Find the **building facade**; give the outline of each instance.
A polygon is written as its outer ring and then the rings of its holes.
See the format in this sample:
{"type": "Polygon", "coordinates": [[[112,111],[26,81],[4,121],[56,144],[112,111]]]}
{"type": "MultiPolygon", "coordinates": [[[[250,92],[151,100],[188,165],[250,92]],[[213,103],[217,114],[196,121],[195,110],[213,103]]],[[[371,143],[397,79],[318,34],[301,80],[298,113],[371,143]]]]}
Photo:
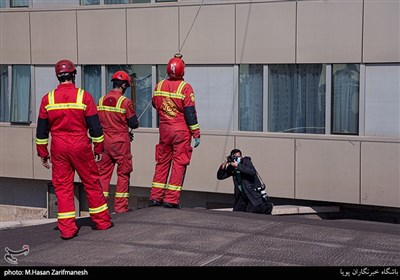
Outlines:
{"type": "Polygon", "coordinates": [[[183,190],[214,193],[233,193],[231,181],[217,181],[215,171],[232,148],[240,148],[245,155],[251,156],[272,197],[368,205],[400,208],[400,0],[236,0],[118,1],[96,0],[90,1],[0,0],[0,153],[1,204],[42,206],[42,198],[31,204],[28,199],[41,194],[42,184],[51,180],[51,171],[42,168],[35,147],[35,132],[38,109],[42,96],[57,86],[53,65],[60,59],[69,59],[78,65],[77,85],[90,92],[96,100],[111,88],[110,77],[118,68],[127,71],[135,80],[134,87],[125,94],[134,99],[141,126],[136,131],[132,146],[134,165],[131,186],[150,187],[154,168],[154,148],[158,141],[157,116],[150,103],[155,83],[166,76],[165,65],[174,53],[181,52],[186,63],[185,78],[194,87],[202,144],[194,151],[192,161],[187,173],[183,190]]]}

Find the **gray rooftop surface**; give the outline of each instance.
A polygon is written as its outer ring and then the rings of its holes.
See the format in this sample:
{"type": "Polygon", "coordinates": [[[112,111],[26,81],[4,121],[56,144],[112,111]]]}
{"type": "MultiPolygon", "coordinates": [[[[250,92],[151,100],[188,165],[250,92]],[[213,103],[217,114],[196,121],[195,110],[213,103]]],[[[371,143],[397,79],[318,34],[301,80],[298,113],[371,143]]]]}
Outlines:
{"type": "MultiPolygon", "coordinates": [[[[92,230],[93,225],[89,217],[76,219],[80,228],[78,236],[70,240],[60,240],[56,222],[12,228],[3,228],[0,232],[0,248],[8,248],[15,251],[22,249],[24,244],[29,246],[29,254],[16,256],[18,264],[11,267],[58,266],[111,266],[148,267],[152,266],[195,267],[209,266],[213,267],[250,266],[272,267],[295,266],[363,267],[367,266],[400,267],[400,225],[396,224],[371,221],[351,220],[324,220],[297,215],[267,215],[191,208],[169,209],[162,207],[141,208],[127,213],[111,215],[115,226],[107,231],[92,230]]],[[[2,257],[0,266],[7,267],[11,265],[2,257]]]]}

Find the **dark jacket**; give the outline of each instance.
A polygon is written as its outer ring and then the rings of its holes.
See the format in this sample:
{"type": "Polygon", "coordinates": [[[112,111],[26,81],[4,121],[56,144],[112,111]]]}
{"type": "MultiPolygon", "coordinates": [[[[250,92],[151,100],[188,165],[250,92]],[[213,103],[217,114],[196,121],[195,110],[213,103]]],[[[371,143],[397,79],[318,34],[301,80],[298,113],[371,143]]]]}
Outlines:
{"type": "Polygon", "coordinates": [[[225,170],[222,165],[218,170],[217,175],[217,179],[222,180],[228,178],[232,176],[235,189],[234,187],[235,200],[238,196],[240,191],[238,186],[239,184],[237,179],[236,172],[240,172],[240,175],[242,179],[242,188],[245,194],[253,206],[256,207],[262,204],[263,202],[262,196],[260,192],[256,190],[258,188],[262,186],[257,174],[255,167],[253,165],[250,157],[243,157],[238,165],[236,171],[232,166],[228,166],[225,170]]]}

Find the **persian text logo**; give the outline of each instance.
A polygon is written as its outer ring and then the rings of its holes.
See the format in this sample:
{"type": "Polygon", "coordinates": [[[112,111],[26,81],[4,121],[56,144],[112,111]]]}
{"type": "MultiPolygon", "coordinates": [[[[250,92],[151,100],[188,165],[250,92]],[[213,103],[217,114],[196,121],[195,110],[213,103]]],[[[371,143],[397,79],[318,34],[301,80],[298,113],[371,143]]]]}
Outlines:
{"type": "Polygon", "coordinates": [[[20,250],[15,251],[10,249],[7,247],[5,248],[6,254],[4,255],[4,259],[9,263],[14,265],[18,264],[18,260],[15,256],[23,255],[26,256],[29,252],[29,245],[23,245],[23,248],[20,250]]]}

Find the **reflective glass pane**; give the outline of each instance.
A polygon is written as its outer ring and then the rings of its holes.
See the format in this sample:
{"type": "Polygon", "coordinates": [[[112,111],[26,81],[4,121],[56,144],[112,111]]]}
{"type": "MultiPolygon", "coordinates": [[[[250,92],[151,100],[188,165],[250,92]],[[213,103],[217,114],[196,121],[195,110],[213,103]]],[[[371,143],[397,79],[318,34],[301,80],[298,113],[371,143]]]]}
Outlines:
{"type": "Polygon", "coordinates": [[[100,0],[81,0],[81,5],[100,5],[100,0]]]}
{"type": "Polygon", "coordinates": [[[334,64],[332,67],[332,133],[339,134],[358,134],[359,106],[359,79],[360,75],[359,70],[359,65],[355,64],[334,64]]]}
{"type": "Polygon", "coordinates": [[[14,65],[12,68],[12,90],[11,94],[12,98],[11,103],[11,122],[22,123],[26,123],[30,122],[30,107],[31,79],[31,70],[30,66],[26,65],[14,65]]]}
{"type": "Polygon", "coordinates": [[[12,7],[29,7],[29,0],[11,0],[10,5],[12,7]]]}
{"type": "Polygon", "coordinates": [[[94,99],[95,103],[96,104],[97,104],[100,97],[105,94],[101,91],[101,66],[97,65],[84,65],[83,67],[82,65],[83,73],[83,89],[90,93],[94,99]]]}
{"type": "Polygon", "coordinates": [[[0,65],[0,122],[9,122],[10,120],[10,110],[9,89],[9,83],[8,81],[9,77],[8,70],[8,66],[6,65],[0,65]]]}
{"type": "Polygon", "coordinates": [[[133,65],[133,72],[132,89],[135,93],[136,100],[134,100],[136,107],[136,113],[139,119],[140,127],[152,127],[152,106],[151,102],[152,96],[152,74],[151,65],[133,65]]]}
{"type": "Polygon", "coordinates": [[[325,134],[325,95],[326,91],[325,72],[326,74],[325,65],[317,64],[302,65],[269,65],[268,96],[268,131],[277,132],[304,133],[325,134]]]}
{"type": "Polygon", "coordinates": [[[240,65],[239,72],[239,131],[263,131],[263,65],[240,65]]]}

